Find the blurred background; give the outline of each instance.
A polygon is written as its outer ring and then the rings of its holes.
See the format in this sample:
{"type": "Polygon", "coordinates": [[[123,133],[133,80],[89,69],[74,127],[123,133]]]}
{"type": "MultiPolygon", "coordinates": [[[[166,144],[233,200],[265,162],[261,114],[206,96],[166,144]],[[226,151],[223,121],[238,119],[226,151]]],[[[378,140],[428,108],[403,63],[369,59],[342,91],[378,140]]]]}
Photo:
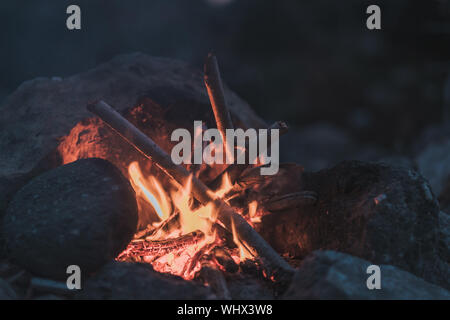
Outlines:
{"type": "Polygon", "coordinates": [[[151,55],[181,59],[199,68],[208,52],[213,51],[217,54],[225,81],[266,120],[285,120],[299,129],[287,139],[288,143],[295,141],[310,149],[326,141],[319,151],[326,164],[317,159],[303,159],[298,155],[288,154],[286,158],[311,163],[312,169],[328,165],[328,158],[372,158],[368,154],[411,155],[426,129],[449,121],[450,85],[447,80],[450,63],[450,3],[442,0],[421,0],[372,1],[356,0],[337,1],[251,0],[131,0],[25,1],[0,1],[0,33],[2,48],[0,52],[0,102],[24,81],[37,77],[68,76],[91,68],[121,53],[141,51],[151,55]],[[69,4],[78,4],[82,11],[82,31],[66,30],[66,9],[69,4]],[[382,30],[370,31],[366,28],[366,7],[371,4],[380,5],[382,13],[382,30]]]}

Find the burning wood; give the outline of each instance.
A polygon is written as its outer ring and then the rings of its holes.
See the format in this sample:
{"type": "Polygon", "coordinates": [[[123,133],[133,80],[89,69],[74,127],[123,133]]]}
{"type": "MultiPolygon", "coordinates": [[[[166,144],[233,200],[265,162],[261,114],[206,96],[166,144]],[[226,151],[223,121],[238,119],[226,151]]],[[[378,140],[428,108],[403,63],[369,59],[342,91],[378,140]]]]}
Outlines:
{"type": "Polygon", "coordinates": [[[184,235],[183,236],[171,239],[159,240],[154,240],[136,239],[132,240],[126,251],[122,252],[118,257],[117,260],[123,260],[124,256],[137,258],[144,259],[149,257],[152,258],[156,258],[165,255],[169,253],[174,252],[185,249],[189,246],[197,244],[204,239],[204,234],[197,232],[192,232],[192,233],[184,235]]]}
{"type": "MultiPolygon", "coordinates": [[[[204,70],[204,80],[208,93],[215,118],[217,127],[222,136],[224,153],[234,152],[228,149],[228,146],[226,130],[234,128],[229,111],[226,104],[224,92],[218,64],[216,57],[211,52],[205,61],[204,70]]],[[[228,176],[232,184],[234,184],[245,169],[258,161],[257,157],[253,158],[250,157],[248,144],[247,143],[243,149],[237,151],[241,153],[245,153],[245,158],[249,158],[248,165],[236,164],[234,163],[230,165],[208,185],[212,190],[216,190],[219,188],[225,174],[228,176]]],[[[281,121],[277,121],[268,128],[268,136],[272,137],[272,130],[277,129],[280,135],[284,134],[288,131],[288,127],[286,123],[281,121]]],[[[263,149],[259,151],[260,155],[270,149],[271,139],[268,143],[264,146],[260,145],[263,149]]]]}
{"type": "Polygon", "coordinates": [[[171,160],[170,156],[166,153],[151,139],[140,131],[111,107],[103,101],[99,101],[88,106],[88,110],[94,113],[98,116],[113,129],[124,139],[147,157],[154,161],[157,166],[171,178],[182,186],[192,183],[192,195],[203,205],[213,205],[214,210],[218,214],[217,219],[231,232],[233,223],[240,240],[247,250],[262,260],[269,276],[277,281],[281,281],[292,276],[293,270],[286,261],[284,261],[246,221],[242,216],[237,213],[224,201],[216,196],[212,190],[207,187],[204,183],[189,173],[184,167],[174,164],[171,160]]]}
{"type": "MultiPolygon", "coordinates": [[[[224,175],[228,175],[230,180],[233,185],[238,181],[243,172],[247,169],[251,168],[252,164],[256,162],[257,159],[249,159],[248,165],[242,164],[238,164],[234,163],[230,165],[208,185],[211,189],[215,190],[219,188],[224,176],[224,175]]],[[[272,136],[271,131],[275,129],[279,130],[280,135],[286,134],[288,130],[288,126],[285,122],[277,121],[268,128],[268,136],[272,136]]],[[[265,149],[260,150],[260,153],[266,152],[270,147],[272,141],[270,139],[267,144],[265,149]]],[[[248,147],[246,146],[244,151],[246,154],[246,158],[249,158],[248,147]]],[[[259,174],[259,168],[257,174],[260,180],[264,178],[259,174]]]]}
{"type": "Polygon", "coordinates": [[[234,273],[238,271],[239,268],[231,256],[228,251],[220,247],[215,247],[212,251],[212,256],[216,263],[223,268],[223,270],[230,273],[234,273]]]}

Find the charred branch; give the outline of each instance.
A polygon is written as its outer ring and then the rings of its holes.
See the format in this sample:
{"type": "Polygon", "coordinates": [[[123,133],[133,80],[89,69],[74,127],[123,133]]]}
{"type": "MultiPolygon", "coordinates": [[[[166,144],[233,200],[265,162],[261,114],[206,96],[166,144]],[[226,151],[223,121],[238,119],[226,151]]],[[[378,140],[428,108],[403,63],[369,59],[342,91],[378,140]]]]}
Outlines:
{"type": "Polygon", "coordinates": [[[201,268],[199,272],[198,276],[205,284],[209,286],[216,295],[218,299],[231,300],[231,296],[229,291],[227,285],[225,278],[222,271],[218,270],[216,266],[211,261],[211,257],[208,255],[204,255],[201,260],[201,268]]]}
{"type": "MultiPolygon", "coordinates": [[[[223,179],[223,175],[227,174],[232,184],[236,183],[241,175],[244,171],[252,166],[256,159],[249,159],[248,164],[238,164],[234,163],[229,166],[208,185],[212,190],[217,190],[221,185],[223,179]]],[[[268,136],[271,137],[271,131],[275,129],[279,129],[279,134],[280,136],[288,132],[288,127],[286,123],[282,121],[277,121],[268,128],[268,136]]],[[[259,151],[260,154],[264,152],[268,149],[270,149],[271,144],[271,140],[269,138],[266,149],[260,150],[259,151]]],[[[245,150],[246,154],[246,159],[250,158],[249,157],[248,152],[249,148],[246,144],[245,150]]],[[[258,175],[260,178],[259,171],[260,169],[258,169],[258,175]]]]}
{"type": "Polygon", "coordinates": [[[222,82],[218,65],[217,58],[211,52],[207,57],[205,62],[204,69],[204,80],[207,90],[211,104],[218,129],[222,136],[224,142],[224,146],[226,146],[226,129],[233,129],[234,127],[232,122],[230,113],[226,104],[225,96],[222,82]]]}

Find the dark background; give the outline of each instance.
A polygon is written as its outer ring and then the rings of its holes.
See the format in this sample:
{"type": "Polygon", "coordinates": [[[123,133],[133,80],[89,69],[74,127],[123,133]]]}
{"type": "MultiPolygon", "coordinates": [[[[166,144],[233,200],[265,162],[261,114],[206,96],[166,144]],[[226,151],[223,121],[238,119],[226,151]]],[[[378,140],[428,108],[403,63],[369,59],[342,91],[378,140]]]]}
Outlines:
{"type": "Polygon", "coordinates": [[[249,102],[259,115],[269,120],[282,119],[300,127],[317,123],[326,123],[337,126],[360,141],[398,152],[406,152],[425,126],[445,121],[445,87],[449,66],[450,4],[446,1],[430,0],[416,1],[406,0],[376,1],[348,0],[344,1],[220,0],[145,0],[117,1],[111,0],[67,1],[55,0],[23,1],[0,1],[0,102],[23,81],[37,77],[66,76],[86,70],[121,53],[140,51],[153,55],[182,59],[200,68],[207,53],[212,50],[217,54],[224,78],[231,88],[249,102]],[[82,31],[70,31],[66,29],[66,9],[69,4],[78,4],[82,11],[82,31]],[[382,12],[382,30],[370,31],[366,28],[366,7],[371,4],[380,5],[382,12]]]}

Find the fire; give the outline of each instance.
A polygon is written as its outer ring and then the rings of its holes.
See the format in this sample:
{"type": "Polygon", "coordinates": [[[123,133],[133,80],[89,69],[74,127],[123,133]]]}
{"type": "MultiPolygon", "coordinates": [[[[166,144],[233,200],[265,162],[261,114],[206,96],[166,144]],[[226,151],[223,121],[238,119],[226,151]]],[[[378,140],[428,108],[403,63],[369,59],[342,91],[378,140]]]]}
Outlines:
{"type": "Polygon", "coordinates": [[[217,190],[215,191],[215,195],[219,198],[223,198],[233,187],[233,185],[229,177],[228,173],[225,173],[222,178],[222,180],[221,187],[217,190]]]}
{"type": "Polygon", "coordinates": [[[250,221],[253,223],[257,223],[261,222],[261,217],[259,216],[257,216],[257,209],[258,205],[256,200],[253,201],[248,204],[249,209],[249,213],[250,221]]]}
{"type": "Polygon", "coordinates": [[[233,240],[234,242],[237,246],[239,250],[239,260],[237,261],[244,261],[248,259],[252,259],[253,257],[252,253],[249,251],[241,241],[236,231],[234,220],[232,220],[232,230],[233,240]]]}
{"type": "Polygon", "coordinates": [[[191,200],[191,179],[190,179],[185,186],[176,192],[172,194],[172,200],[175,206],[179,210],[180,216],[180,221],[182,234],[187,234],[199,230],[203,232],[207,237],[213,235],[212,226],[215,220],[212,203],[205,206],[202,206],[196,210],[192,210],[190,204],[191,200]]]}
{"type": "MultiPolygon", "coordinates": [[[[247,259],[255,258],[241,241],[233,223],[232,238],[238,248],[228,248],[223,234],[219,236],[221,225],[217,220],[218,214],[216,206],[212,203],[201,206],[193,200],[191,190],[191,180],[181,187],[172,183],[169,179],[159,178],[150,174],[146,174],[139,164],[145,161],[139,153],[109,130],[98,118],[91,118],[77,124],[66,137],[62,137],[58,150],[64,165],[79,159],[95,157],[105,159],[116,165],[123,174],[127,176],[136,194],[140,217],[149,218],[144,220],[134,238],[128,246],[116,259],[122,261],[136,261],[150,263],[156,271],[177,275],[187,279],[193,279],[200,268],[203,257],[210,257],[216,247],[226,247],[229,254],[237,264],[247,259]]],[[[234,185],[227,174],[223,174],[221,187],[217,190],[212,191],[211,198],[220,198],[227,202],[231,202],[234,185]]],[[[248,208],[248,215],[244,215],[250,223],[258,221],[257,202],[251,202],[248,208]]],[[[212,173],[208,173],[210,178],[226,169],[226,164],[207,167],[212,173]]],[[[193,169],[193,173],[198,177],[207,166],[193,169]]],[[[246,211],[241,208],[235,208],[237,212],[242,214],[246,211]]],[[[200,131],[195,131],[195,140],[199,139],[200,131]]],[[[213,152],[224,152],[221,148],[213,152]]],[[[246,150],[238,148],[238,153],[246,150]]],[[[202,141],[205,148],[208,142],[202,141]]],[[[165,141],[160,141],[163,146],[165,141]]]]}
{"type": "MultiPolygon", "coordinates": [[[[153,227],[157,228],[172,216],[178,214],[179,227],[168,231],[159,230],[145,239],[135,239],[124,252],[118,256],[117,260],[127,260],[139,246],[140,253],[144,252],[143,261],[151,264],[156,271],[177,275],[187,279],[192,279],[201,267],[199,258],[200,254],[208,254],[215,245],[220,245],[221,242],[214,227],[218,214],[213,203],[197,207],[193,206],[193,199],[191,195],[192,182],[191,177],[184,186],[174,188],[172,192],[166,191],[154,176],[150,175],[145,178],[137,162],[133,162],[128,166],[129,179],[137,195],[151,205],[160,219],[153,227]],[[176,240],[200,233],[202,237],[185,245],[180,245],[164,255],[159,251],[149,249],[145,252],[145,240],[158,244],[162,240],[165,244],[172,239],[176,240]]],[[[223,198],[233,187],[228,175],[224,173],[221,187],[215,191],[215,196],[223,198]]],[[[233,231],[233,237],[241,253],[235,260],[240,261],[250,258],[251,256],[242,245],[235,231],[233,231]]]]}
{"type": "Polygon", "coordinates": [[[170,201],[166,195],[161,185],[153,176],[149,176],[147,180],[144,178],[140,169],[138,162],[133,162],[128,166],[128,171],[130,178],[131,183],[135,191],[137,196],[142,198],[146,200],[155,210],[157,214],[161,220],[165,220],[169,217],[172,210],[171,209],[170,201]]]}

